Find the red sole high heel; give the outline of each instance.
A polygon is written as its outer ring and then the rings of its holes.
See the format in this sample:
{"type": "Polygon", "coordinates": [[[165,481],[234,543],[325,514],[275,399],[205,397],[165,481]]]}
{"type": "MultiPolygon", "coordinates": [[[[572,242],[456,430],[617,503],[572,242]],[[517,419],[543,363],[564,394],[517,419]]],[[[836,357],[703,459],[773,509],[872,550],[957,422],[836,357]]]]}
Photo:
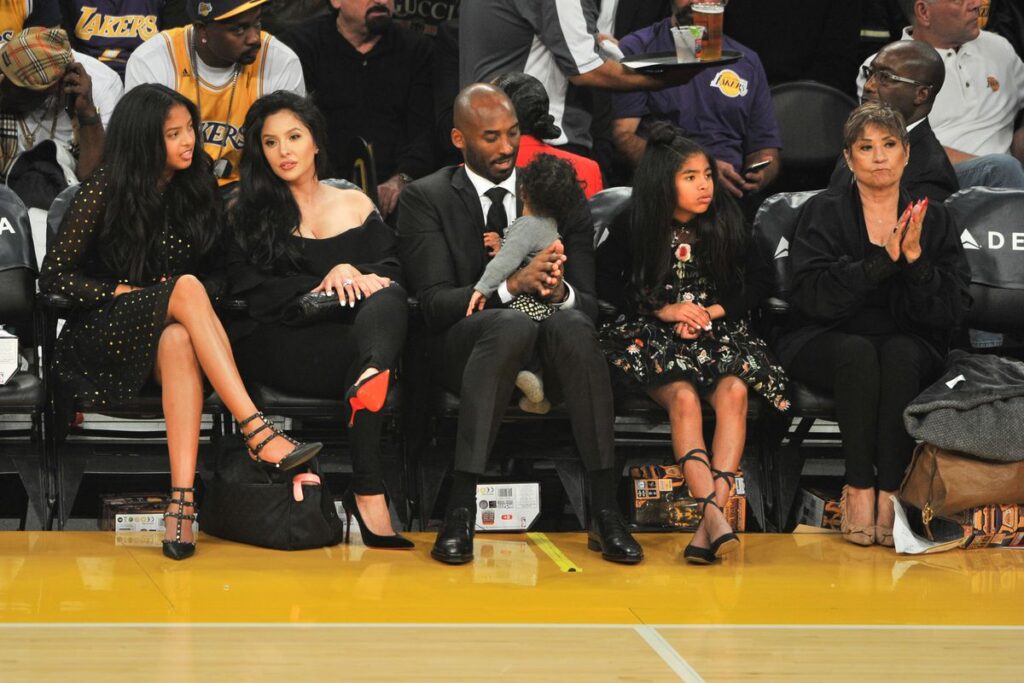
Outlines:
{"type": "Polygon", "coordinates": [[[390,376],[390,370],[385,370],[376,373],[358,382],[351,387],[346,394],[350,409],[350,418],[349,427],[353,426],[358,411],[364,409],[375,413],[380,411],[384,404],[387,396],[390,376]]]}

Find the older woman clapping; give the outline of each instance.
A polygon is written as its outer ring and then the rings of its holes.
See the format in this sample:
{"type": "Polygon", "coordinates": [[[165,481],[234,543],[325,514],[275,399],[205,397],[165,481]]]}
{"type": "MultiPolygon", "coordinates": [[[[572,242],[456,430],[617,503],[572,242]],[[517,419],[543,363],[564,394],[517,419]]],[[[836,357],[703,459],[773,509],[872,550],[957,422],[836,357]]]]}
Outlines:
{"type": "Polygon", "coordinates": [[[792,321],[776,348],[793,378],[834,393],[846,465],[846,481],[841,502],[844,538],[853,543],[892,545],[893,506],[888,496],[899,487],[914,446],[902,423],[902,410],[939,371],[952,329],[962,321],[970,302],[968,291],[970,273],[952,219],[943,206],[915,200],[900,190],[900,179],[909,155],[906,129],[901,115],[882,103],[866,103],[852,112],[844,128],[845,157],[857,182],[847,187],[832,189],[810,199],[802,212],[790,252],[794,272],[792,321]]]}

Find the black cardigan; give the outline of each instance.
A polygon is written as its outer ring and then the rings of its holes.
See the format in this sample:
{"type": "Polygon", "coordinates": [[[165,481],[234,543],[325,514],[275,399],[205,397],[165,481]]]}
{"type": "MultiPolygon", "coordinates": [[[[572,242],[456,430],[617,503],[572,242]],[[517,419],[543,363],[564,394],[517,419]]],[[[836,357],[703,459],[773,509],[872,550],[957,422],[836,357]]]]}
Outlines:
{"type": "MultiPolygon", "coordinates": [[[[793,265],[792,308],[785,333],[780,336],[775,350],[784,364],[791,362],[806,343],[827,330],[840,326],[863,306],[867,295],[879,288],[887,288],[891,314],[900,330],[923,339],[938,357],[942,357],[948,348],[951,331],[963,322],[971,301],[969,290],[971,274],[953,219],[942,204],[929,204],[921,235],[922,256],[912,265],[902,259],[892,262],[883,248],[871,245],[866,238],[866,229],[857,184],[841,188],[833,188],[810,199],[803,208],[790,248],[790,258],[793,265]]],[[[898,207],[900,215],[912,199],[902,190],[898,207]]]]}
{"type": "MultiPolygon", "coordinates": [[[[596,251],[597,289],[599,298],[615,306],[618,312],[630,315],[643,315],[649,312],[640,310],[637,303],[640,299],[630,286],[633,265],[630,238],[631,223],[630,218],[631,211],[628,205],[614,220],[609,227],[608,237],[596,251]]],[[[746,254],[741,266],[741,286],[731,291],[719,292],[720,299],[716,302],[724,308],[726,320],[733,321],[741,319],[765,297],[772,291],[772,271],[756,249],[753,240],[748,238],[746,254]]],[[[674,303],[664,296],[663,304],[674,303]]],[[[671,258],[667,252],[665,258],[671,258]]]]}

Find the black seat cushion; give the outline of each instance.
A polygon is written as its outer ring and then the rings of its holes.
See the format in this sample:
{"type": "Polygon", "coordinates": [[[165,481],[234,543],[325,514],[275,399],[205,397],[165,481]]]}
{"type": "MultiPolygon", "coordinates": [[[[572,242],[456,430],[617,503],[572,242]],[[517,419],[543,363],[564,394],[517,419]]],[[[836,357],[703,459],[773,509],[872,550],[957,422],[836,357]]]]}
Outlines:
{"type": "MultiPolygon", "coordinates": [[[[101,405],[87,399],[76,401],[75,410],[88,413],[96,413],[114,417],[136,419],[159,419],[163,418],[162,398],[158,388],[147,386],[134,400],[114,406],[101,405]]],[[[224,409],[223,405],[216,393],[211,393],[204,399],[203,413],[208,414],[222,413],[224,409]]]]}
{"type": "MultiPolygon", "coordinates": [[[[340,415],[344,413],[346,407],[343,394],[339,394],[337,398],[326,399],[295,395],[258,383],[252,383],[248,387],[253,400],[265,413],[289,415],[293,414],[312,415],[333,414],[340,415]]],[[[392,413],[397,412],[401,402],[401,389],[398,383],[391,383],[383,411],[392,413]]]]}
{"type": "Polygon", "coordinates": [[[835,402],[832,396],[809,387],[799,382],[793,381],[790,385],[794,413],[795,417],[811,417],[827,419],[835,419],[835,402]]]}
{"type": "Polygon", "coordinates": [[[42,383],[38,377],[26,372],[18,372],[0,387],[0,410],[5,412],[22,411],[29,412],[41,409],[44,403],[44,395],[42,383]]]}

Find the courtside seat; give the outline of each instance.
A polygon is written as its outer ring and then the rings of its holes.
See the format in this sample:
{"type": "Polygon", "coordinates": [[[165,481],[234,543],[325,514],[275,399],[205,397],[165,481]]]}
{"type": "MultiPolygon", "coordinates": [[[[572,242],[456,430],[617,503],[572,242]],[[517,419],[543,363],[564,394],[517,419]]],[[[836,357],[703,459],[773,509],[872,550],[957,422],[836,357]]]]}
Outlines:
{"type": "MultiPolygon", "coordinates": [[[[40,360],[33,354],[29,354],[33,361],[27,371],[17,371],[0,388],[0,414],[16,416],[26,416],[29,427],[5,429],[0,433],[5,442],[0,444],[0,473],[17,475],[27,495],[28,503],[21,517],[21,528],[48,528],[53,509],[46,443],[44,438],[45,398],[44,383],[40,374],[40,360]]],[[[40,333],[40,321],[35,296],[37,268],[28,210],[18,196],[6,186],[0,186],[0,322],[18,334],[19,352],[37,346],[40,333]]]]}

